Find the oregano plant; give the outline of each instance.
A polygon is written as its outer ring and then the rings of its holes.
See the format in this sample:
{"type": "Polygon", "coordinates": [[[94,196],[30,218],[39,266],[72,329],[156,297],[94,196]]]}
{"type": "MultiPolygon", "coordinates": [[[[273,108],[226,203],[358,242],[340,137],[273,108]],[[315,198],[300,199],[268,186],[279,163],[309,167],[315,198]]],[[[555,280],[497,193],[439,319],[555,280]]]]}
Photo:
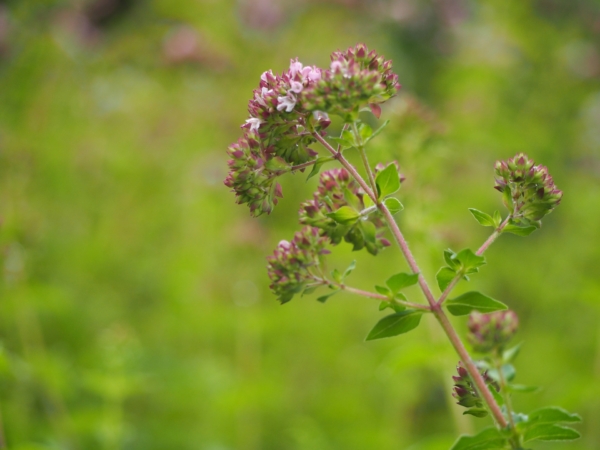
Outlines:
{"type": "Polygon", "coordinates": [[[540,228],[542,219],[560,203],[563,194],[555,185],[546,167],[538,164],[523,153],[496,163],[494,169],[495,189],[500,192],[507,212],[490,214],[471,208],[470,213],[480,225],[491,228],[490,237],[476,249],[443,250],[444,266],[436,273],[436,282],[441,294],[437,296],[421,271],[395,218],[404,208],[397,196],[404,180],[396,161],[371,164],[367,151],[369,144],[387,125],[387,121],[375,130],[358,117],[364,110],[380,119],[382,104],[395,95],[401,87],[390,62],[361,43],[343,52],[335,51],[328,69],[305,65],[293,59],[288,70],[277,76],[270,70],[263,73],[248,107],[250,116],[242,126],[243,136],[229,147],[229,173],[224,183],[235,193],[238,203],[248,205],[253,216],[271,212],[283,194],[278,178],[289,173],[308,172],[307,180],[319,175],[318,190],[299,207],[299,222],[303,227],[289,240],[282,240],[267,261],[270,288],[282,304],[321,289],[317,300],[323,303],[338,292],[344,291],[380,301],[379,309],[386,314],[368,333],[366,340],[394,337],[415,330],[424,314],[434,315],[459,358],[452,394],[467,415],[491,419],[494,423],[474,436],[460,436],[451,450],[506,449],[529,449],[534,441],[565,441],[577,439],[580,434],[569,425],[581,420],[579,416],[554,406],[524,412],[516,411],[511,400],[513,394],[538,389],[514,383],[515,371],[513,364],[521,345],[508,346],[518,327],[518,316],[502,302],[478,291],[452,296],[455,286],[478,272],[486,263],[484,253],[499,236],[506,233],[526,236],[540,228]],[[364,250],[375,256],[390,245],[389,234],[408,264],[410,271],[397,273],[368,291],[352,287],[346,280],[356,266],[354,261],[344,270],[327,272],[325,262],[331,248],[346,242],[356,251],[364,250]],[[466,339],[477,358],[472,357],[447,315],[468,316],[468,332],[466,339]],[[403,289],[417,284],[424,295],[425,303],[409,299],[403,289]],[[341,133],[329,136],[330,115],[339,116],[343,122],[341,133]],[[356,167],[345,157],[348,151],[358,152],[362,167],[356,167]],[[324,165],[334,163],[338,166],[321,172],[324,165]]]}

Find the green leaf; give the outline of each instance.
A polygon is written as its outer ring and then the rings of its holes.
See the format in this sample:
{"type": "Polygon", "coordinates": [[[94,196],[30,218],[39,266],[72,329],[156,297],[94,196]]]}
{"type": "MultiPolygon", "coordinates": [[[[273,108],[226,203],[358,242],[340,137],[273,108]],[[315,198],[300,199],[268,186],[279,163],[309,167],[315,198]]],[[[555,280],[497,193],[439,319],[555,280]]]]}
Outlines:
{"type": "Polygon", "coordinates": [[[403,294],[399,292],[395,292],[397,293],[394,293],[394,299],[403,301],[407,301],[407,297],[403,294]]]}
{"type": "Polygon", "coordinates": [[[542,389],[538,386],[529,386],[517,384],[507,384],[507,389],[512,392],[527,393],[532,393],[540,391],[542,389]]]}
{"type": "Polygon", "coordinates": [[[366,339],[367,341],[372,340],[391,337],[409,332],[418,326],[420,322],[422,314],[420,311],[414,310],[407,310],[391,315],[387,316],[379,321],[369,333],[366,339]]]}
{"type": "Polygon", "coordinates": [[[475,310],[484,313],[507,309],[507,306],[501,302],[476,291],[471,291],[448,301],[445,304],[449,312],[453,315],[457,316],[466,315],[475,310]]]}
{"type": "Polygon", "coordinates": [[[365,241],[375,245],[376,241],[376,235],[377,231],[374,223],[370,221],[361,221],[359,225],[362,231],[365,241]]]}
{"type": "Polygon", "coordinates": [[[514,234],[520,236],[527,236],[533,232],[538,228],[534,226],[532,226],[520,227],[515,225],[509,224],[508,224],[503,228],[502,232],[504,233],[505,232],[514,234]]]}
{"type": "Polygon", "coordinates": [[[381,311],[387,308],[389,308],[395,311],[396,312],[401,312],[406,310],[407,308],[406,306],[397,302],[395,298],[388,301],[382,301],[379,306],[379,310],[381,311]]]}
{"type": "Polygon", "coordinates": [[[338,223],[344,225],[354,223],[359,218],[359,214],[352,208],[348,206],[343,206],[336,211],[325,214],[334,220],[338,223]]]}
{"type": "Polygon", "coordinates": [[[486,264],[485,257],[476,255],[472,250],[468,249],[464,249],[457,254],[455,258],[462,264],[462,271],[467,274],[477,272],[479,267],[486,264]]]}
{"type": "Polygon", "coordinates": [[[375,204],[368,195],[364,195],[363,198],[363,200],[365,208],[369,208],[373,206],[375,206],[375,204]]]}
{"type": "Polygon", "coordinates": [[[341,135],[342,139],[343,139],[349,143],[352,147],[357,147],[358,145],[356,138],[353,132],[349,130],[344,130],[341,135]]]}
{"type": "Polygon", "coordinates": [[[353,260],[348,267],[347,267],[342,276],[342,281],[344,281],[347,276],[351,274],[351,273],[356,267],[356,260],[353,260]]]}
{"type": "Polygon", "coordinates": [[[307,286],[303,291],[301,295],[302,296],[307,295],[312,293],[322,285],[318,285],[314,286],[314,285],[312,286],[307,286]]]}
{"type": "Polygon", "coordinates": [[[514,207],[513,208],[512,194],[511,189],[507,187],[506,187],[502,193],[502,199],[505,206],[509,211],[513,211],[514,207]]]}
{"type": "Polygon", "coordinates": [[[451,249],[447,249],[445,250],[444,251],[444,258],[449,267],[453,269],[457,269],[460,268],[460,262],[456,260],[456,258],[457,254],[453,251],[451,249]]]}
{"type": "Polygon", "coordinates": [[[276,156],[276,157],[268,159],[266,163],[265,162],[265,166],[268,170],[273,171],[287,170],[290,166],[282,157],[276,156]]]}
{"type": "MultiPolygon", "coordinates": [[[[501,368],[504,379],[508,381],[512,381],[516,375],[516,370],[513,365],[509,364],[503,364],[501,368]]],[[[488,374],[494,381],[499,382],[501,381],[497,369],[493,368],[488,370],[488,374]]]]}
{"type": "Polygon", "coordinates": [[[488,214],[484,212],[478,210],[474,208],[469,208],[469,210],[477,222],[483,226],[489,226],[494,227],[496,226],[493,217],[488,214]]]}
{"type": "Polygon", "coordinates": [[[376,182],[378,193],[378,198],[380,199],[392,194],[398,191],[400,187],[400,181],[398,172],[396,167],[394,163],[390,164],[384,169],[377,174],[376,178],[376,182]]]}
{"type": "Polygon", "coordinates": [[[529,414],[529,419],[528,423],[541,423],[580,422],[581,418],[578,414],[570,413],[562,408],[558,407],[546,407],[534,411],[529,414]]]}
{"type": "Polygon", "coordinates": [[[505,401],[503,397],[494,387],[488,386],[489,388],[489,392],[491,393],[494,398],[494,399],[499,406],[503,406],[505,403],[505,401]]]}
{"type": "Polygon", "coordinates": [[[394,310],[394,311],[398,313],[406,310],[407,308],[406,306],[396,302],[397,301],[392,300],[390,303],[390,308],[394,310]]]}
{"type": "Polygon", "coordinates": [[[521,347],[523,343],[522,342],[506,350],[502,353],[502,361],[505,363],[509,363],[514,361],[518,355],[520,351],[521,347]]]}
{"type": "Polygon", "coordinates": [[[307,177],[306,180],[307,181],[319,173],[321,168],[323,164],[332,160],[332,158],[330,157],[320,157],[316,159],[311,171],[307,177]]]}
{"type": "Polygon", "coordinates": [[[366,143],[373,134],[373,130],[372,129],[369,125],[365,123],[361,123],[358,128],[360,138],[360,142],[365,143],[366,143]]]}
{"type": "Polygon", "coordinates": [[[399,291],[404,288],[415,284],[418,282],[419,274],[398,273],[392,276],[386,280],[386,284],[393,293],[397,293],[399,291]]]}
{"type": "Polygon", "coordinates": [[[540,423],[533,426],[525,431],[523,435],[524,441],[526,442],[534,440],[549,441],[555,441],[574,440],[580,438],[580,433],[570,427],[566,427],[554,424],[540,423]]]}
{"type": "Polygon", "coordinates": [[[386,287],[376,285],[375,288],[375,289],[379,294],[384,295],[390,298],[394,297],[393,296],[393,292],[391,291],[386,287]]]}
{"type": "Polygon", "coordinates": [[[379,133],[380,134],[383,129],[388,125],[390,121],[388,120],[387,120],[376,130],[375,130],[367,140],[362,143],[365,144],[369,141],[376,137],[379,133]]]}
{"type": "Polygon", "coordinates": [[[390,197],[386,199],[385,199],[384,203],[389,210],[392,215],[396,214],[396,213],[401,211],[405,208],[404,207],[400,201],[394,197],[390,197]]]}
{"type": "Polygon", "coordinates": [[[343,137],[330,137],[328,138],[335,142],[339,145],[341,149],[345,149],[350,148],[354,146],[353,139],[349,140],[343,137]]]}
{"type": "Polygon", "coordinates": [[[502,435],[501,432],[494,427],[486,428],[476,435],[470,436],[462,435],[453,445],[450,450],[497,450],[504,449],[507,443],[507,438],[502,435]]]}
{"type": "Polygon", "coordinates": [[[331,275],[334,281],[335,281],[338,283],[342,283],[343,279],[342,278],[342,274],[336,269],[334,269],[331,273],[331,275]]]}
{"type": "Polygon", "coordinates": [[[454,270],[449,267],[443,267],[436,273],[436,279],[439,287],[442,293],[454,278],[455,278],[456,274],[455,270],[454,270]]]}
{"type": "Polygon", "coordinates": [[[475,407],[467,410],[463,412],[463,415],[472,415],[479,418],[485,417],[489,414],[485,408],[475,408],[475,407]]]}
{"type": "Polygon", "coordinates": [[[497,209],[496,211],[494,211],[493,217],[495,228],[498,228],[502,221],[502,218],[500,213],[497,209]]]}
{"type": "Polygon", "coordinates": [[[341,291],[338,289],[337,289],[332,292],[328,294],[318,297],[317,300],[318,301],[322,303],[324,303],[332,296],[336,294],[341,291]]]}

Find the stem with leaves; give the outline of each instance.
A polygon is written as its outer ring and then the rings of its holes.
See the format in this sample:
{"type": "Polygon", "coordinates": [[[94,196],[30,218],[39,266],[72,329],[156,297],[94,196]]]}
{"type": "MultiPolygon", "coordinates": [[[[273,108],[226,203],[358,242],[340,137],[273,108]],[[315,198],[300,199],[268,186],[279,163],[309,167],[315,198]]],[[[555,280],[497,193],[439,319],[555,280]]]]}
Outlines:
{"type": "MultiPolygon", "coordinates": [[[[463,362],[479,391],[500,427],[505,428],[507,423],[499,406],[488,389],[482,377],[461,340],[441,307],[441,303],[436,300],[425,278],[422,274],[406,240],[388,208],[378,197],[356,170],[353,165],[344,158],[341,151],[337,151],[324,139],[318,133],[314,133],[315,138],[342,164],[355,179],[366,193],[373,201],[383,215],[401,251],[413,273],[419,275],[418,283],[428,302],[429,308],[440,324],[455,350],[463,362]]],[[[488,247],[499,234],[497,229],[484,245],[482,252],[488,247]]],[[[367,161],[364,156],[365,169],[368,173],[372,173],[367,161]]],[[[352,128],[356,131],[356,123],[352,128]]],[[[361,155],[365,154],[363,148],[361,155]]],[[[450,291],[448,290],[446,297],[450,291]]],[[[458,281],[459,277],[454,284],[458,281]]]]}

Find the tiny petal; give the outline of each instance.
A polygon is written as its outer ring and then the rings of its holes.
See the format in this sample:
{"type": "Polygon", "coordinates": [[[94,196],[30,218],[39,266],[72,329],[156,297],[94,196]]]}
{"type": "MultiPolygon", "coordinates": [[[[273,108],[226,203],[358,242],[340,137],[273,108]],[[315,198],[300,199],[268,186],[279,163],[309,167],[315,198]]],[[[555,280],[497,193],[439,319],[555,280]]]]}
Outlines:
{"type": "Polygon", "coordinates": [[[303,86],[301,82],[296,81],[292,81],[290,90],[293,92],[297,93],[301,93],[303,89],[303,86]]]}
{"type": "Polygon", "coordinates": [[[286,112],[291,112],[295,106],[296,102],[296,98],[290,91],[286,96],[277,98],[278,102],[277,109],[279,111],[281,111],[285,109],[286,112]]]}
{"type": "Polygon", "coordinates": [[[264,123],[264,121],[259,118],[250,118],[245,121],[245,125],[241,126],[244,128],[248,128],[249,127],[251,131],[257,131],[262,123],[264,123]]]}

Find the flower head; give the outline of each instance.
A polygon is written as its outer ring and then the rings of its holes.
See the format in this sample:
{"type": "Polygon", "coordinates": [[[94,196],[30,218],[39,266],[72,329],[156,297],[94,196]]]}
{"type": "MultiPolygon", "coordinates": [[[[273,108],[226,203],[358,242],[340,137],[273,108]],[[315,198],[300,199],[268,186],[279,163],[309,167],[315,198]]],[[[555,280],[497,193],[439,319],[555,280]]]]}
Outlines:
{"type": "Polygon", "coordinates": [[[385,224],[381,215],[376,209],[363,217],[359,214],[365,209],[364,193],[358,184],[343,167],[326,171],[321,174],[317,192],[313,193],[313,198],[301,204],[300,215],[300,223],[318,228],[322,236],[326,236],[333,245],[339,244],[343,240],[353,244],[353,250],[359,250],[365,247],[368,252],[375,255],[383,248],[390,245],[389,241],[383,237],[385,229],[385,224]],[[343,207],[349,207],[356,211],[356,220],[351,220],[346,223],[341,223],[332,217],[332,213],[343,207]]]}
{"type": "MultiPolygon", "coordinates": [[[[487,414],[483,408],[483,402],[468,372],[461,361],[457,366],[457,370],[458,376],[453,376],[454,385],[453,390],[453,397],[457,399],[457,404],[467,408],[476,408],[480,410],[476,415],[483,417],[487,414]]],[[[492,380],[486,371],[484,372],[480,372],[486,384],[494,389],[498,392],[499,388],[498,384],[492,380]]]]}
{"type": "Polygon", "coordinates": [[[321,256],[329,251],[325,250],[326,239],[320,237],[318,229],[305,226],[301,231],[296,233],[292,241],[280,241],[272,256],[267,258],[268,263],[267,268],[271,283],[270,288],[277,296],[280,303],[285,303],[291,300],[295,294],[301,293],[308,285],[319,281],[314,272],[319,266],[321,256]]]}
{"type": "Polygon", "coordinates": [[[482,353],[486,353],[494,351],[501,351],[504,347],[512,338],[517,330],[519,321],[515,312],[510,310],[506,310],[484,314],[477,312],[471,313],[468,323],[469,334],[466,336],[476,352],[482,353]]]}
{"type": "Polygon", "coordinates": [[[322,73],[319,81],[308,88],[303,99],[303,107],[308,110],[321,110],[333,114],[337,114],[347,119],[355,117],[360,109],[367,105],[375,105],[384,102],[395,95],[400,88],[397,75],[391,71],[392,64],[374,51],[369,52],[365,44],[359,44],[343,52],[337,51],[332,54],[330,68],[322,73]]]}
{"type": "Polygon", "coordinates": [[[561,201],[563,194],[555,185],[545,166],[538,165],[524,153],[520,153],[506,161],[497,161],[495,165],[495,189],[502,192],[505,204],[513,213],[513,221],[518,224],[539,226],[541,219],[552,211],[561,201]]]}
{"type": "Polygon", "coordinates": [[[242,126],[245,131],[244,136],[229,147],[229,173],[224,183],[236,193],[238,203],[248,203],[253,215],[269,213],[277,203],[277,197],[281,197],[281,186],[273,181],[279,175],[292,171],[295,165],[300,165],[316,158],[317,152],[308,147],[316,141],[308,129],[324,134],[324,130],[330,123],[329,117],[323,112],[305,111],[299,104],[303,91],[319,80],[321,75],[321,70],[313,66],[305,66],[296,59],[291,61],[289,69],[280,75],[276,75],[270,70],[263,73],[260,78],[260,83],[248,105],[249,117],[242,126]]]}

